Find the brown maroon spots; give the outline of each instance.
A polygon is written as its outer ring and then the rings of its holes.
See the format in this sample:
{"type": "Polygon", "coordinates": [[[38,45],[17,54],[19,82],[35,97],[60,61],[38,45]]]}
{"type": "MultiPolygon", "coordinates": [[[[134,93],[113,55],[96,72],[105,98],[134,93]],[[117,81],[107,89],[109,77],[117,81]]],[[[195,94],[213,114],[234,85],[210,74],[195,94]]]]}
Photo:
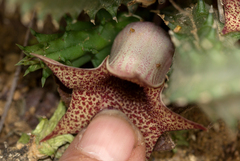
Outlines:
{"type": "Polygon", "coordinates": [[[112,76],[111,75],[106,68],[106,60],[104,60],[103,64],[96,69],[85,69],[68,67],[42,56],[34,55],[45,61],[51,70],[59,71],[54,73],[64,85],[72,89],[73,89],[72,98],[71,102],[67,111],[53,131],[53,132],[42,140],[46,140],[61,134],[66,134],[68,133],[75,134],[88,125],[88,124],[98,112],[106,108],[112,108],[117,109],[125,113],[130,120],[139,128],[146,140],[146,146],[147,158],[149,157],[158,138],[163,132],[167,131],[187,129],[195,128],[200,129],[205,129],[205,128],[197,124],[187,120],[169,110],[161,101],[160,94],[164,86],[164,83],[158,87],[154,88],[146,86],[140,86],[131,82],[112,76]]]}
{"type": "Polygon", "coordinates": [[[223,34],[226,34],[230,32],[235,32],[240,31],[240,4],[239,0],[223,0],[224,7],[225,11],[225,23],[224,27],[222,31],[223,34]]]}

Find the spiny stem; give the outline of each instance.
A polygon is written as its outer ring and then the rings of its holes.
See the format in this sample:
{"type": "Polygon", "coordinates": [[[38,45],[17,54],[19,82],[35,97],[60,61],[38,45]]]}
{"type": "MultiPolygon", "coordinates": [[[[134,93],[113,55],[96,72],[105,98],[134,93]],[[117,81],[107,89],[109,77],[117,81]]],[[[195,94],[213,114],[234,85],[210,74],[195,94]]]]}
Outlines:
{"type": "Polygon", "coordinates": [[[193,35],[195,39],[194,43],[196,47],[196,48],[200,50],[199,42],[199,38],[197,34],[197,28],[193,18],[192,14],[189,14],[188,16],[191,21],[193,27],[193,31],[192,29],[191,32],[193,35]]]}
{"type": "Polygon", "coordinates": [[[193,35],[195,39],[194,46],[195,44],[196,48],[200,50],[199,42],[199,38],[197,34],[197,28],[192,15],[192,11],[190,8],[189,11],[186,11],[184,10],[179,6],[172,0],[169,0],[170,3],[181,13],[189,17],[190,20],[192,24],[193,28],[193,30],[191,30],[191,32],[193,35]]]}

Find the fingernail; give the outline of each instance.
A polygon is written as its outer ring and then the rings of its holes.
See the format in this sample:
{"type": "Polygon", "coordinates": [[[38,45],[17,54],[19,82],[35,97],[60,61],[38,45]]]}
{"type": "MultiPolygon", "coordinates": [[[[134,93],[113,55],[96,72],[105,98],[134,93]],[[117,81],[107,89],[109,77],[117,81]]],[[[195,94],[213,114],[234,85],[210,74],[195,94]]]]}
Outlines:
{"type": "Polygon", "coordinates": [[[93,119],[82,136],[80,141],[77,145],[77,148],[83,152],[84,154],[99,160],[110,161],[122,161],[127,160],[130,156],[135,145],[137,140],[136,135],[131,125],[124,119],[115,115],[101,114],[93,119]]]}

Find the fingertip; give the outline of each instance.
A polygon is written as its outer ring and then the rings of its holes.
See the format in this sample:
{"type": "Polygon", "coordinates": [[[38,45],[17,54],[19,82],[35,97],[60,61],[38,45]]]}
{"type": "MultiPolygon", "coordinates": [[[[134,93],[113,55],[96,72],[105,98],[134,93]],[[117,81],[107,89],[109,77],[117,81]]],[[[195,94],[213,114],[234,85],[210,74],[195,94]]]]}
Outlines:
{"type": "Polygon", "coordinates": [[[141,134],[126,118],[124,114],[118,111],[114,110],[105,110],[94,118],[85,131],[79,133],[66,151],[61,158],[60,161],[69,161],[67,160],[76,161],[93,161],[97,160],[112,161],[145,161],[145,146],[144,141],[141,134]],[[139,139],[139,135],[142,137],[139,139]]]}

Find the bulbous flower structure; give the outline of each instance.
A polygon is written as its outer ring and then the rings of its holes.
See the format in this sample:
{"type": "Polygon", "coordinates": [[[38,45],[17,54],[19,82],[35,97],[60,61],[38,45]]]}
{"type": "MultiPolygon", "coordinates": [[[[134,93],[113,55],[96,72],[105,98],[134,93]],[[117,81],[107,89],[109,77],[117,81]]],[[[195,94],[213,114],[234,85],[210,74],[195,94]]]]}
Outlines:
{"type": "Polygon", "coordinates": [[[137,23],[132,23],[124,28],[118,35],[115,39],[109,59],[107,61],[107,68],[109,72],[118,77],[124,79],[129,80],[136,83],[145,86],[157,87],[163,84],[166,75],[169,70],[172,61],[172,57],[174,52],[174,47],[168,36],[162,28],[156,26],[150,22],[135,22],[137,23]]]}
{"type": "Polygon", "coordinates": [[[171,65],[174,47],[166,33],[160,28],[149,22],[136,22],[130,24],[119,33],[114,42],[110,56],[105,59],[99,67],[91,69],[86,69],[76,68],[64,65],[58,62],[37,54],[32,54],[45,62],[46,64],[66,87],[73,89],[72,94],[72,98],[68,109],[66,113],[52,132],[41,141],[47,140],[58,135],[70,133],[72,134],[77,133],[83,128],[87,126],[93,117],[100,111],[106,109],[117,109],[125,113],[130,120],[138,127],[145,139],[146,147],[146,157],[149,158],[155,144],[160,135],[167,131],[187,129],[206,129],[202,126],[186,119],[168,109],[161,101],[161,92],[164,87],[164,83],[165,77],[171,65]]]}

